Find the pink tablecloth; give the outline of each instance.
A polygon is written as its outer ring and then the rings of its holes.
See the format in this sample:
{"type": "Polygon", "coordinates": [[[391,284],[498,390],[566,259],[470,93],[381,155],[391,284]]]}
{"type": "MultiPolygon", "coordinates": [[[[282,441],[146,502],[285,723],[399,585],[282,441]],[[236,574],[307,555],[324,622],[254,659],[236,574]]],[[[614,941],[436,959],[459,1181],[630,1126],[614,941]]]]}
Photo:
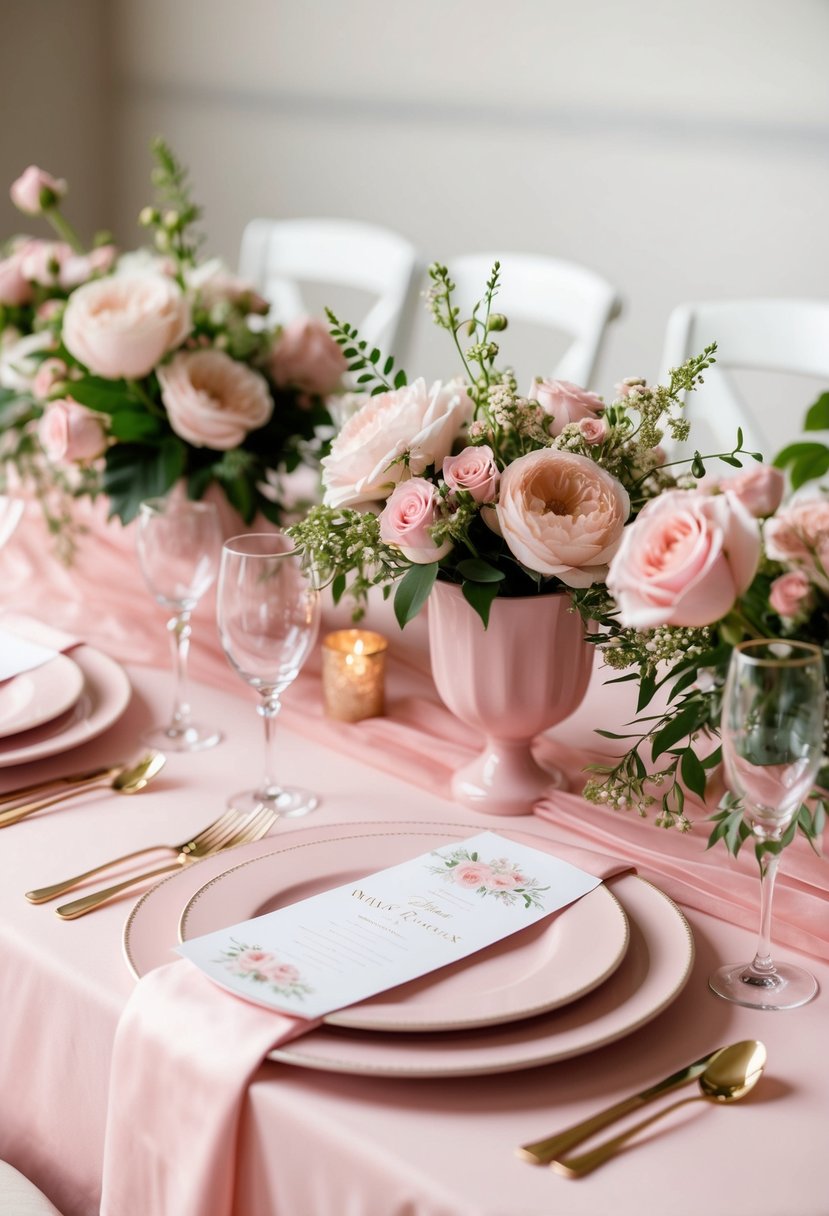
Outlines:
{"type": "MultiPolygon", "coordinates": [[[[616,1044],[569,1062],[503,1077],[414,1082],[317,1074],[266,1063],[250,1085],[238,1147],[236,1216],[532,1216],[655,1212],[689,1216],[703,1206],[715,1216],[827,1216],[825,1183],[815,1163],[822,1148],[829,1060],[824,1048],[829,966],[811,958],[824,992],[811,1006],[776,1016],[731,1007],[707,993],[705,976],[718,962],[749,956],[755,934],[691,908],[698,957],[687,990],[655,1022],[616,1044]],[[689,1107],[652,1131],[649,1141],[578,1184],[525,1165],[513,1156],[513,1146],[570,1122],[689,1061],[720,1042],[761,1036],[769,1048],[769,1074],[751,1097],[734,1108],[689,1107]],[[705,1162],[704,1183],[678,1168],[680,1162],[705,1162]],[[774,1149],[758,1164],[758,1145],[774,1149]]],[[[61,923],[48,907],[28,906],[20,893],[111,855],[157,840],[180,838],[217,815],[230,782],[260,766],[259,726],[215,649],[205,646],[211,626],[205,616],[195,666],[219,686],[195,689],[200,712],[226,729],[226,743],[196,758],[174,756],[153,789],[133,800],[100,793],[79,807],[44,813],[0,834],[0,1010],[0,1155],[32,1177],[68,1216],[90,1216],[98,1210],[109,1059],[117,1020],[133,983],[120,955],[120,935],[129,903],[116,903],[78,922],[61,923]]],[[[443,718],[435,732],[433,693],[417,669],[400,667],[392,689],[393,718],[351,729],[324,721],[315,707],[318,688],[309,672],[289,694],[283,753],[287,780],[312,780],[324,798],[312,823],[424,818],[492,828],[509,824],[458,808],[437,792],[468,743],[443,718]],[[354,757],[359,747],[372,757],[371,766],[354,757]]],[[[161,658],[162,630],[127,551],[118,546],[85,574],[62,575],[34,551],[31,532],[22,529],[0,557],[5,603],[38,612],[64,628],[93,630],[91,640],[135,661],[161,658]],[[36,585],[21,581],[25,569],[39,572],[36,585]]],[[[79,766],[130,753],[140,728],[163,715],[170,683],[166,670],[131,667],[135,698],[120,724],[72,756],[79,766]]],[[[659,857],[664,835],[637,819],[590,811],[591,828],[659,857]]],[[[597,716],[616,712],[600,693],[589,714],[555,735],[557,756],[567,762],[597,716]]],[[[532,820],[530,830],[585,843],[581,800],[571,800],[556,827],[532,820]]],[[[65,768],[65,757],[35,765],[38,774],[0,770],[6,786],[65,768]]],[[[746,893],[745,920],[753,925],[757,903],[746,893]]],[[[279,834],[310,823],[280,824],[279,834]]]]}

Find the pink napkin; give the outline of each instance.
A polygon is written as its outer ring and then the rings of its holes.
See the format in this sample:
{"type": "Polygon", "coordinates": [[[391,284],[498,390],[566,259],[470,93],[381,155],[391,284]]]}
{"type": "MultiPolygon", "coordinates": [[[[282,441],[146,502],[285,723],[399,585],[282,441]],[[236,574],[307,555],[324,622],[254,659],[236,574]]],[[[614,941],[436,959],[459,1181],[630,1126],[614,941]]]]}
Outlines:
{"type": "MultiPolygon", "coordinates": [[[[294,1018],[257,1006],[221,989],[185,959],[152,971],[138,982],[121,1016],[115,1040],[111,1072],[105,1147],[101,1216],[227,1216],[232,1210],[238,1125],[248,1084],[268,1051],[316,1028],[320,1021],[294,1018]]],[[[548,851],[602,880],[629,871],[632,865],[581,848],[555,845],[548,851]]]]}

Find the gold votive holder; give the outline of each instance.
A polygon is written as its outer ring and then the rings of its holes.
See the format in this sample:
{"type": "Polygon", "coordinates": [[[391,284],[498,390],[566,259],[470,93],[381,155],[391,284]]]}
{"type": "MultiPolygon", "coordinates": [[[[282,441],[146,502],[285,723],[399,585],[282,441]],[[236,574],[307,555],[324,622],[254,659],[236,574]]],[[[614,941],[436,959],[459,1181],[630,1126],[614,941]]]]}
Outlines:
{"type": "Polygon", "coordinates": [[[327,716],[341,721],[354,722],[384,714],[385,656],[388,644],[387,639],[379,633],[354,628],[335,631],[325,636],[322,645],[322,676],[324,707],[327,716]]]}

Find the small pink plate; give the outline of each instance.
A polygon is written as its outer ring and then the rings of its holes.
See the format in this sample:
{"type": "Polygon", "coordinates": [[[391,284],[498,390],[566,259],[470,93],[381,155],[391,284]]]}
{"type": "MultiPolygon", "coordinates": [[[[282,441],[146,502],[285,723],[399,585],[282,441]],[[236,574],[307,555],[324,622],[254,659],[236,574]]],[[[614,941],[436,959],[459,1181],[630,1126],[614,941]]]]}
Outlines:
{"type": "Polygon", "coordinates": [[[129,679],[120,664],[102,652],[88,645],[79,645],[72,650],[72,660],[80,670],[83,678],[83,690],[72,708],[46,723],[6,739],[0,739],[0,768],[19,765],[71,750],[98,736],[118,719],[127,707],[131,694],[129,679]]]}
{"type": "Polygon", "coordinates": [[[32,729],[56,718],[76,703],[83,689],[84,677],[76,663],[62,653],[39,666],[0,683],[0,738],[5,738],[32,729]]]}
{"type": "MultiPolygon", "coordinates": [[[[326,1016],[326,1023],[373,1031],[418,1032],[474,1028],[535,1016],[582,997],[604,981],[620,965],[628,943],[628,922],[617,900],[603,884],[554,915],[466,959],[326,1016]]],[[[355,835],[350,827],[329,827],[327,837],[307,844],[286,839],[278,849],[271,838],[269,850],[232,868],[205,883],[185,905],[178,927],[182,942],[252,918],[413,858],[434,846],[435,829],[406,830],[400,825],[380,825],[368,835],[355,835]]]]}

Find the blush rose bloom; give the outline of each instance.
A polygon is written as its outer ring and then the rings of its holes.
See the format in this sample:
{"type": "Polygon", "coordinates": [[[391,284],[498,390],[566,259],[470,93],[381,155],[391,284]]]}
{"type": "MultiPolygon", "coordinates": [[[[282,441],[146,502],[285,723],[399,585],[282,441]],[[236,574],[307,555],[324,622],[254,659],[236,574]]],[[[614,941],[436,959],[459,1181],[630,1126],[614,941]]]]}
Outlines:
{"type": "Polygon", "coordinates": [[[52,208],[66,194],[67,184],[64,179],[56,179],[36,166],[32,165],[28,167],[12,185],[10,189],[11,200],[20,211],[30,215],[39,215],[46,209],[52,208]]]}
{"type": "Polygon", "coordinates": [[[73,255],[72,247],[65,242],[34,239],[29,241],[21,251],[21,271],[28,281],[45,286],[65,285],[62,281],[63,266],[73,255]]]}
{"type": "Polygon", "coordinates": [[[514,556],[528,569],[549,576],[555,576],[570,587],[585,587],[604,579],[610,561],[618,548],[630,509],[629,497],[620,482],[587,457],[549,448],[529,453],[513,461],[502,473],[497,515],[503,537],[514,556]]]}
{"type": "Polygon", "coordinates": [[[782,501],[785,489],[785,478],[782,472],[773,466],[760,464],[750,468],[737,475],[721,478],[716,481],[716,489],[722,492],[731,491],[756,518],[764,518],[773,514],[779,507],[782,501]]]}
{"type": "Polygon", "coordinates": [[[820,493],[810,492],[791,502],[787,507],[764,524],[764,536],[767,555],[772,559],[802,569],[812,581],[825,591],[829,592],[829,499],[820,493]]]}
{"type": "Polygon", "coordinates": [[[189,303],[173,280],[156,273],[105,277],[87,283],[72,292],[63,317],[63,341],[70,353],[95,374],[111,379],[141,379],[152,371],[167,352],[180,345],[190,331],[191,319],[189,303]]]}
{"type": "Polygon", "coordinates": [[[471,494],[477,503],[490,503],[496,499],[500,480],[500,473],[497,467],[492,450],[488,445],[466,447],[459,455],[444,458],[442,469],[443,479],[450,490],[463,490],[471,494]]]}
{"type": "Polygon", "coordinates": [[[240,446],[249,431],[265,426],[273,411],[273,401],[266,380],[260,374],[221,351],[206,349],[193,352],[180,352],[168,364],[157,369],[162,398],[173,431],[194,446],[225,450],[240,446]]]}
{"type": "Polygon", "coordinates": [[[420,474],[430,465],[440,466],[472,416],[472,403],[462,381],[436,382],[429,387],[421,377],[408,386],[372,397],[348,419],[332,443],[330,454],[322,459],[325,504],[332,507],[369,505],[386,499],[397,484],[413,474],[420,474]],[[409,467],[399,458],[407,453],[409,457],[409,467]]]}
{"type": "Polygon", "coordinates": [[[803,615],[812,608],[814,600],[812,585],[803,570],[794,570],[786,573],[774,580],[770,589],[769,601],[772,608],[780,617],[792,619],[803,615]]]}
{"type": "Polygon", "coordinates": [[[304,316],[296,318],[287,325],[278,338],[270,359],[270,371],[275,383],[281,387],[293,386],[311,395],[326,396],[338,387],[348,364],[339,346],[333,339],[324,323],[315,317],[304,316]]]}
{"type": "Polygon", "coordinates": [[[101,415],[81,405],[69,397],[51,402],[40,419],[38,427],[38,438],[49,459],[56,462],[74,462],[83,463],[93,460],[103,454],[107,446],[107,435],[101,415]]]}
{"type": "Polygon", "coordinates": [[[619,608],[619,620],[625,627],[648,628],[662,625],[697,627],[709,625],[725,616],[740,595],[748,588],[757,570],[761,549],[759,524],[737,497],[728,492],[712,497],[696,491],[675,490],[666,493],[648,502],[633,525],[625,531],[623,541],[610,567],[607,585],[619,608]]]}
{"type": "Polygon", "coordinates": [[[416,564],[428,564],[437,561],[451,551],[453,544],[448,538],[439,547],[431,537],[430,528],[438,521],[441,501],[436,487],[424,478],[411,478],[396,487],[379,516],[380,536],[384,543],[398,547],[407,559],[416,564]]]}
{"type": "Polygon", "coordinates": [[[23,273],[22,266],[24,248],[13,251],[8,257],[0,259],[0,304],[14,306],[24,305],[31,301],[33,293],[31,284],[23,273]]]}
{"type": "Polygon", "coordinates": [[[588,445],[593,446],[603,443],[607,439],[610,430],[609,425],[604,418],[596,417],[588,417],[580,420],[578,424],[580,434],[588,445]]]}
{"type": "Polygon", "coordinates": [[[40,364],[31,384],[31,392],[38,400],[45,401],[58,383],[66,379],[68,372],[67,365],[59,358],[47,358],[40,364]]]}
{"type": "Polygon", "coordinates": [[[590,417],[594,417],[604,409],[604,404],[599,396],[567,381],[548,379],[535,379],[532,384],[528,397],[538,402],[543,412],[550,417],[549,432],[552,436],[558,436],[567,424],[590,417]]]}
{"type": "Polygon", "coordinates": [[[453,869],[453,881],[462,887],[475,888],[488,885],[492,875],[490,867],[483,863],[473,862],[462,862],[453,869]]]}

